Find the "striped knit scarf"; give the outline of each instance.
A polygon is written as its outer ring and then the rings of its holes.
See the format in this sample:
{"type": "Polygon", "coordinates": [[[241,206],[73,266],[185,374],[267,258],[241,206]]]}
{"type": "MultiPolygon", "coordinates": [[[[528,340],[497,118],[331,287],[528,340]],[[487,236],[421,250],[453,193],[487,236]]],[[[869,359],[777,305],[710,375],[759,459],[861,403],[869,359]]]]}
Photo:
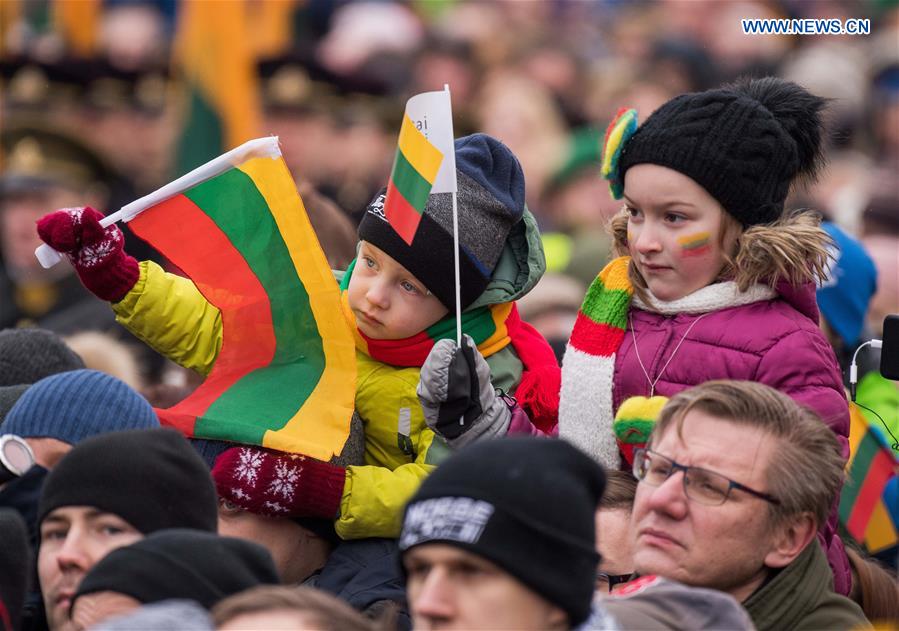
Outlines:
{"type": "Polygon", "coordinates": [[[626,274],[630,257],[619,257],[610,262],[590,285],[578,315],[564,355],[559,414],[559,435],[585,450],[589,455],[609,469],[618,469],[620,465],[619,448],[613,430],[613,399],[612,390],[616,353],[624,337],[633,288],[626,274]],[[595,424],[578,422],[586,410],[598,420],[595,424]]]}
{"type": "MultiPolygon", "coordinates": [[[[487,358],[511,344],[523,366],[521,378],[513,394],[535,425],[545,432],[553,431],[557,423],[561,373],[552,349],[539,332],[521,319],[515,302],[507,302],[473,309],[462,313],[462,332],[472,337],[480,353],[487,358]]],[[[353,312],[349,307],[347,290],[356,260],[349,265],[340,285],[342,306],[353,331],[357,350],[380,362],[397,367],[422,367],[436,341],[443,339],[456,339],[456,317],[447,316],[418,334],[399,340],[372,339],[357,328],[353,312]]]]}

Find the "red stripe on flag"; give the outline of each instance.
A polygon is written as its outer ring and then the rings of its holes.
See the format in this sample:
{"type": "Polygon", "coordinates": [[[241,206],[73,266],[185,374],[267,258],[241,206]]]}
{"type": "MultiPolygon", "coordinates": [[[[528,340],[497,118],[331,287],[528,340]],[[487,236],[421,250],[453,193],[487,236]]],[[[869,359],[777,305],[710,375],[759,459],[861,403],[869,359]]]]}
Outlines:
{"type": "Polygon", "coordinates": [[[591,355],[609,357],[618,350],[625,333],[624,329],[606,324],[595,322],[579,310],[570,339],[570,342],[574,348],[591,355]]]}
{"type": "Polygon", "coordinates": [[[388,184],[384,210],[388,222],[407,244],[411,245],[422,215],[406,200],[394,185],[392,180],[388,184]]]}
{"type": "Polygon", "coordinates": [[[163,202],[141,214],[129,223],[137,235],[153,244],[187,274],[210,303],[220,308],[224,342],[214,365],[228,367],[223,371],[215,367],[209,377],[188,398],[167,410],[157,410],[163,423],[175,427],[187,435],[192,435],[195,422],[220,395],[246,374],[269,364],[273,358],[276,344],[269,298],[261,284],[244,259],[213,220],[183,194],[163,202]]]}
{"type": "Polygon", "coordinates": [[[846,527],[850,534],[858,541],[863,541],[867,527],[876,504],[881,498],[886,485],[893,474],[893,463],[888,453],[879,448],[871,462],[865,476],[864,482],[857,495],[851,514],[846,522],[846,527]]]}

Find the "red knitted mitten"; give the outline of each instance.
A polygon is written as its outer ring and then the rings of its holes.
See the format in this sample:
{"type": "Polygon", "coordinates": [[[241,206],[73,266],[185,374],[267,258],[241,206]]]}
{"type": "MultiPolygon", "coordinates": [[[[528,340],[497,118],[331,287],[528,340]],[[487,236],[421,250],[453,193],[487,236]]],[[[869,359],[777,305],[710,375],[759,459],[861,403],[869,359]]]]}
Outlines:
{"type": "Polygon", "coordinates": [[[220,497],[229,501],[250,512],[264,515],[294,517],[313,517],[334,519],[338,516],[346,473],[345,468],[296,454],[291,454],[250,446],[239,446],[224,451],[216,460],[212,473],[220,497]]]}
{"type": "Polygon", "coordinates": [[[59,209],[38,220],[37,231],[42,240],[58,251],[67,255],[85,287],[101,299],[112,302],[120,301],[135,284],[139,277],[138,261],[124,252],[122,231],[114,224],[104,229],[100,224],[103,214],[90,207],[59,209]]]}

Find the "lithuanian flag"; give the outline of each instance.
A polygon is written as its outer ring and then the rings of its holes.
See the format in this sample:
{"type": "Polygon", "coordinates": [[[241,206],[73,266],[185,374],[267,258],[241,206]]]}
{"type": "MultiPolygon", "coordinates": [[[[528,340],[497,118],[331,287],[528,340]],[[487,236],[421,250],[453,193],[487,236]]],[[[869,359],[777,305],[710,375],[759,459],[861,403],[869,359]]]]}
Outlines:
{"type": "Polygon", "coordinates": [[[899,460],[882,434],[871,426],[855,405],[851,405],[850,446],[851,454],[847,466],[848,479],[842,490],[839,510],[840,518],[850,535],[867,548],[868,552],[873,554],[899,544],[899,460]]]}
{"type": "Polygon", "coordinates": [[[173,51],[173,67],[179,70],[184,80],[186,93],[185,119],[177,153],[176,171],[180,173],[188,171],[241,144],[258,135],[261,114],[256,71],[256,58],[250,31],[252,23],[247,0],[190,0],[179,4],[177,29],[173,51]]]}
{"type": "Polygon", "coordinates": [[[339,291],[277,145],[277,138],[254,141],[260,150],[241,153],[239,148],[156,193],[165,198],[129,220],[134,232],[154,246],[189,276],[210,303],[220,309],[224,342],[209,377],[191,396],[168,410],[158,410],[161,421],[191,436],[254,444],[326,460],[341,450],[347,437],[355,393],[355,355],[353,337],[341,312],[339,291]]]}
{"type": "Polygon", "coordinates": [[[387,189],[384,211],[387,220],[405,242],[411,245],[430,193],[456,192],[455,161],[450,95],[448,90],[423,93],[412,97],[407,102],[401,127],[395,159],[387,189]]]}

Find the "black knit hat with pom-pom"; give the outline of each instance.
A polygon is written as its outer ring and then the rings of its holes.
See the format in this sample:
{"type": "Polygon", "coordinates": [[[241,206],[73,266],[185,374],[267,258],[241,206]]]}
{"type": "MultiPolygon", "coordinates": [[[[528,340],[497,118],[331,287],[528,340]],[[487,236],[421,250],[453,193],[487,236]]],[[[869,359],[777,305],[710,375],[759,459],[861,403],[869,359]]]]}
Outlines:
{"type": "Polygon", "coordinates": [[[772,222],[781,216],[791,183],[801,176],[813,181],[822,164],[822,143],[823,129],[821,114],[828,100],[813,95],[795,83],[772,77],[758,79],[746,79],[718,89],[681,95],[667,102],[652,114],[624,145],[620,160],[621,178],[630,166],[647,163],[668,167],[686,175],[704,187],[733,216],[745,226],[772,222]]]}

